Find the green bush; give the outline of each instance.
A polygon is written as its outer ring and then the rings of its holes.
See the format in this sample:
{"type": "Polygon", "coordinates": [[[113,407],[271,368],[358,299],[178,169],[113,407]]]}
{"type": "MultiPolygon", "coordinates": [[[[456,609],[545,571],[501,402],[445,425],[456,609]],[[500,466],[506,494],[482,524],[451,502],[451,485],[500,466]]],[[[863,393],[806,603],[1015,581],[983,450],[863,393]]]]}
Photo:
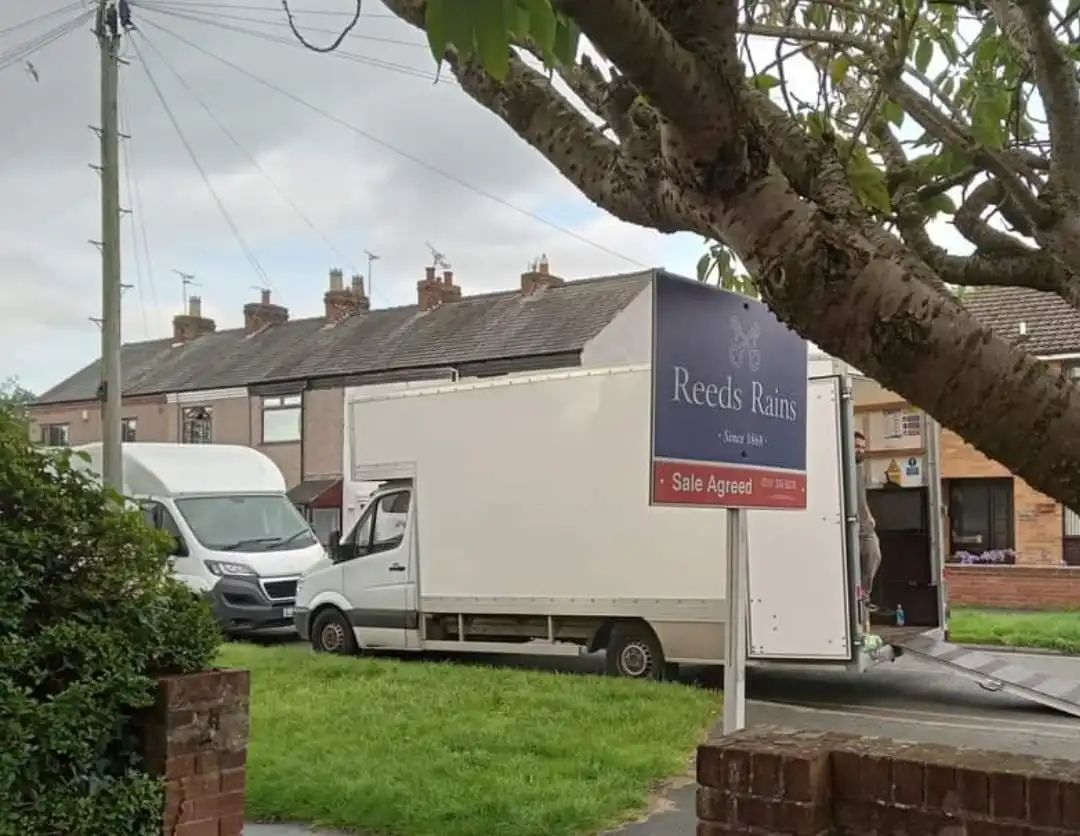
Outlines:
{"type": "Polygon", "coordinates": [[[46,451],[33,445],[22,417],[0,403],[0,836],[140,836],[160,833],[163,796],[162,782],[145,773],[133,718],[153,701],[155,676],[201,670],[211,664],[221,639],[207,605],[168,577],[167,538],[146,524],[140,511],[129,509],[73,464],[71,451],[46,451]]]}

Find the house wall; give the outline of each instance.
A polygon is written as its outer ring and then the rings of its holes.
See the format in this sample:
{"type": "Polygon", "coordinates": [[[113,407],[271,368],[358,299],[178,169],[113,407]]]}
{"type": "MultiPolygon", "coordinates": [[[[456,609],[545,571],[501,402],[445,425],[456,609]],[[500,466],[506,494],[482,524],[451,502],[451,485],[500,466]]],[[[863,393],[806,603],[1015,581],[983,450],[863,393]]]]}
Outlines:
{"type": "Polygon", "coordinates": [[[581,355],[581,366],[596,368],[622,365],[647,363],[651,362],[652,342],[652,291],[651,286],[644,290],[601,331],[584,346],[581,355]]]}
{"type": "Polygon", "coordinates": [[[1015,476],[1003,466],[980,453],[953,432],[942,430],[941,441],[942,477],[946,479],[969,478],[1013,478],[1014,540],[1018,565],[1045,566],[1061,566],[1063,553],[1063,526],[1061,506],[1050,498],[1032,488],[1020,478],[1015,476]]]}
{"type": "MultiPolygon", "coordinates": [[[[84,444],[101,440],[101,404],[95,400],[82,403],[31,408],[32,438],[37,441],[40,437],[40,426],[47,424],[67,424],[69,428],[69,443],[73,445],[84,444]]],[[[174,406],[166,403],[164,397],[124,399],[122,414],[124,418],[135,418],[138,437],[150,440],[168,440],[178,434],[177,414],[174,406]]]]}
{"type": "MultiPolygon", "coordinates": [[[[944,500],[948,502],[948,479],[1011,478],[1013,483],[1013,519],[1016,566],[947,566],[946,573],[950,601],[957,605],[1035,609],[1068,609],[1080,607],[1080,567],[1063,566],[1063,515],[1061,505],[1032,487],[999,464],[980,453],[954,433],[943,429],[940,437],[941,475],[946,485],[944,500]]],[[[887,450],[877,431],[881,410],[908,406],[902,399],[872,381],[859,379],[854,388],[857,423],[868,437],[872,451],[876,448],[878,463],[891,456],[921,454],[922,440],[913,440],[912,449],[887,450]]],[[[950,531],[946,506],[946,532],[950,531]]]]}

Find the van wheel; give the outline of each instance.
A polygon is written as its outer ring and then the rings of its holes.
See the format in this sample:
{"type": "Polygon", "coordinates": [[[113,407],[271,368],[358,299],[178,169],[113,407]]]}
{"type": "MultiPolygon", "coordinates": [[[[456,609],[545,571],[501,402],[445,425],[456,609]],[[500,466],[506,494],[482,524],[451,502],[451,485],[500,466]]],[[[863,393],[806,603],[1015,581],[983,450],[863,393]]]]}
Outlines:
{"type": "Polygon", "coordinates": [[[357,644],[352,629],[343,613],[339,610],[331,608],[323,611],[316,619],[313,625],[311,635],[311,643],[314,651],[346,655],[354,655],[357,651],[357,644]]]}
{"type": "Polygon", "coordinates": [[[636,679],[661,680],[666,667],[662,648],[654,633],[644,625],[634,624],[617,624],[612,630],[606,652],[606,668],[609,675],[636,679]]]}

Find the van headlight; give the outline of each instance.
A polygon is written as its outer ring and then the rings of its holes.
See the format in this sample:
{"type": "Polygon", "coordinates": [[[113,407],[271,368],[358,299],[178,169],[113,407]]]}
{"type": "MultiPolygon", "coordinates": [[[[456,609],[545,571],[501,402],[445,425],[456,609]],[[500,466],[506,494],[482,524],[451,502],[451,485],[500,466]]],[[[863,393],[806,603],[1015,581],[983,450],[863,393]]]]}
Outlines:
{"type": "Polygon", "coordinates": [[[204,563],[209,572],[214,575],[220,577],[258,577],[258,574],[251,568],[243,564],[224,561],[205,560],[204,563]]]}

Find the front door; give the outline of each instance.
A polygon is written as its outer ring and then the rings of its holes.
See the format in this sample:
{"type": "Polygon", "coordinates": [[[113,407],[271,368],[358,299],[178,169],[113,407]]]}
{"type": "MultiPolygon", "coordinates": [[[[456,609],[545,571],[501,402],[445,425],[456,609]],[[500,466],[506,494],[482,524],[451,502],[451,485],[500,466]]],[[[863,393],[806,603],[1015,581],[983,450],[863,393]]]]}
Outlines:
{"type": "Polygon", "coordinates": [[[405,649],[407,631],[416,629],[417,614],[408,607],[408,595],[411,540],[411,489],[406,488],[382,494],[368,506],[350,533],[341,544],[344,595],[351,605],[349,616],[361,648],[405,649]]]}

